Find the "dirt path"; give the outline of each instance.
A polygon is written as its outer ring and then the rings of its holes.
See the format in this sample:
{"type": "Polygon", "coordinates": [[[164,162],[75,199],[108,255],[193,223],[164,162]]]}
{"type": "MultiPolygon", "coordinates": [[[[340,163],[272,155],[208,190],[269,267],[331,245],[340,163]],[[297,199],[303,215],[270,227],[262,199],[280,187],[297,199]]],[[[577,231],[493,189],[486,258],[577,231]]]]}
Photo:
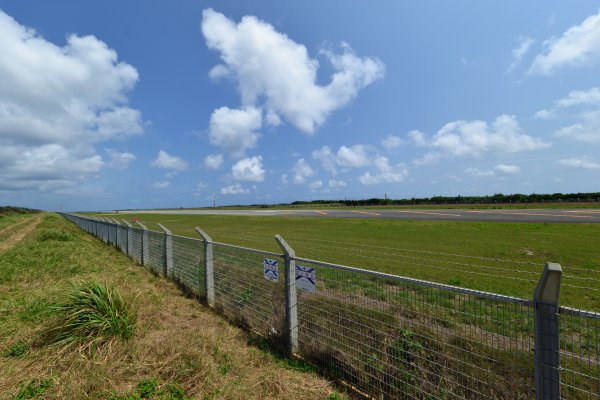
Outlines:
{"type": "Polygon", "coordinates": [[[43,214],[38,214],[0,230],[0,254],[11,248],[28,235],[34,231],[43,218],[43,214]]]}

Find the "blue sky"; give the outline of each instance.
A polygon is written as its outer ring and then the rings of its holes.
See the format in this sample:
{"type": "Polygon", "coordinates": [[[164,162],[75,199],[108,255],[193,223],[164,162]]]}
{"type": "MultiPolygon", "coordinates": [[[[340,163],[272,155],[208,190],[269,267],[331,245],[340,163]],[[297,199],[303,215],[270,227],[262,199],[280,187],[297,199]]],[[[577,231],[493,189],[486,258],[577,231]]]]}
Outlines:
{"type": "Polygon", "coordinates": [[[585,1],[477,2],[385,1],[374,3],[349,1],[345,3],[257,1],[235,2],[178,1],[78,2],[0,1],[0,203],[65,210],[197,206],[242,204],[335,198],[396,197],[597,191],[600,178],[600,9],[597,3],[585,1]]]}

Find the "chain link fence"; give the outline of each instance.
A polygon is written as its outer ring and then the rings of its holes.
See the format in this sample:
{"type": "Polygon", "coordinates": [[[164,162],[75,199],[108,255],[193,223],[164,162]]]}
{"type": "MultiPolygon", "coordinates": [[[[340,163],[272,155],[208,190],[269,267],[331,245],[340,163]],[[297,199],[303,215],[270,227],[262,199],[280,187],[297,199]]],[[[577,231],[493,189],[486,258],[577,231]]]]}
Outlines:
{"type": "Polygon", "coordinates": [[[62,215],[88,232],[117,247],[154,273],[169,278],[240,326],[262,336],[315,366],[327,376],[347,383],[363,394],[380,399],[412,399],[435,400],[464,399],[600,399],[599,313],[558,306],[558,298],[562,269],[556,264],[547,263],[532,300],[467,289],[298,257],[282,238],[276,237],[284,252],[276,253],[215,242],[197,227],[203,239],[173,235],[162,225],[163,232],[151,231],[141,224],[139,228],[68,214],[62,215]]]}

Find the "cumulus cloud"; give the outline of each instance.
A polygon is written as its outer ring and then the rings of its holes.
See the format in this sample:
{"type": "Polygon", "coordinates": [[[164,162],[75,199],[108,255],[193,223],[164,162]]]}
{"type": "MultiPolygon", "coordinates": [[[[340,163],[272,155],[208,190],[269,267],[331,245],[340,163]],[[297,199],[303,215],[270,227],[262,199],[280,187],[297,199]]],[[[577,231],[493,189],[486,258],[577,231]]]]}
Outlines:
{"type": "Polygon", "coordinates": [[[577,158],[573,158],[561,159],[557,163],[563,166],[572,168],[588,170],[600,170],[600,163],[592,160],[586,157],[581,158],[577,158]]]}
{"type": "Polygon", "coordinates": [[[344,187],[347,185],[345,181],[339,180],[329,180],[328,185],[330,188],[337,189],[344,187]]]}
{"type": "Polygon", "coordinates": [[[426,135],[422,132],[417,130],[413,130],[409,132],[408,131],[407,135],[409,139],[413,142],[413,144],[419,147],[426,146],[427,144],[426,135]]]}
{"type": "Polygon", "coordinates": [[[382,147],[383,147],[388,150],[391,150],[397,148],[402,145],[403,141],[400,137],[392,135],[388,135],[388,136],[384,138],[381,142],[382,147]]]}
{"type": "Polygon", "coordinates": [[[260,182],[264,181],[265,175],[265,171],[262,166],[262,156],[254,156],[256,157],[246,158],[239,161],[232,166],[232,175],[234,179],[242,181],[247,181],[260,182]]]}
{"type": "Polygon", "coordinates": [[[408,170],[402,165],[391,166],[387,157],[383,156],[378,156],[372,161],[377,171],[372,174],[368,172],[359,177],[359,182],[365,185],[370,185],[384,183],[396,183],[403,182],[408,175],[408,170]]]}
{"type": "Polygon", "coordinates": [[[520,173],[520,167],[513,165],[499,164],[495,166],[494,170],[499,173],[507,175],[512,175],[520,173]]]}
{"type": "Polygon", "coordinates": [[[209,169],[218,170],[221,166],[224,160],[223,155],[221,154],[212,154],[214,155],[209,155],[205,157],[204,161],[204,165],[209,169]]]}
{"type": "Polygon", "coordinates": [[[317,180],[312,182],[307,186],[313,191],[317,191],[316,190],[321,188],[323,186],[323,182],[321,180],[317,180]]]}
{"type": "Polygon", "coordinates": [[[477,177],[489,177],[507,175],[514,175],[520,173],[520,168],[514,165],[498,164],[493,169],[483,170],[474,167],[465,169],[465,173],[477,177]]]}
{"type": "Polygon", "coordinates": [[[237,158],[243,157],[246,150],[255,147],[258,139],[259,135],[256,131],[260,129],[262,125],[262,113],[260,109],[253,107],[248,107],[241,109],[231,109],[227,107],[222,107],[213,111],[210,119],[209,136],[210,142],[214,145],[229,153],[232,157],[237,158]]]}
{"type": "Polygon", "coordinates": [[[344,106],[357,96],[359,91],[384,76],[385,67],[379,59],[368,57],[358,57],[348,45],[343,42],[340,54],[327,49],[321,51],[321,55],[328,60],[334,71],[328,84],[324,86],[316,84],[319,61],[310,57],[305,46],[295,42],[286,35],[275,30],[273,26],[253,16],[244,16],[238,24],[222,14],[211,9],[205,9],[203,13],[202,30],[208,48],[219,53],[222,63],[212,69],[209,75],[214,79],[229,75],[236,82],[244,107],[263,107],[267,113],[270,123],[281,117],[303,132],[311,135],[322,124],[332,112],[344,106]]]}
{"type": "Polygon", "coordinates": [[[572,66],[576,67],[586,65],[592,64],[600,59],[600,13],[592,15],[585,19],[581,24],[572,26],[568,29],[558,38],[552,38],[544,42],[544,50],[536,56],[529,70],[529,74],[536,74],[551,75],[561,68],[572,66]]]}
{"type": "Polygon", "coordinates": [[[364,167],[369,164],[369,160],[366,147],[363,145],[354,145],[350,147],[341,146],[337,153],[336,160],[337,164],[343,167],[355,168],[364,167]]]}
{"type": "Polygon", "coordinates": [[[431,146],[454,156],[479,156],[488,152],[506,152],[510,153],[547,148],[549,144],[523,133],[515,117],[508,115],[501,115],[490,124],[484,121],[456,121],[448,123],[441,128],[432,139],[431,146]]]}
{"type": "Polygon", "coordinates": [[[295,164],[293,168],[294,175],[293,182],[296,184],[304,184],[307,178],[314,175],[316,173],[309,164],[305,160],[301,158],[295,164]]]}
{"type": "Polygon", "coordinates": [[[520,37],[518,46],[512,50],[512,59],[510,64],[508,68],[504,74],[509,74],[516,68],[520,65],[522,60],[531,47],[535,42],[532,38],[526,37],[520,37]]]}
{"type": "Polygon", "coordinates": [[[107,163],[109,167],[122,170],[127,168],[131,162],[135,161],[136,159],[135,155],[131,153],[127,152],[119,152],[114,149],[105,149],[106,153],[109,155],[110,159],[107,163]]]}
{"type": "Polygon", "coordinates": [[[188,163],[184,160],[176,156],[172,156],[163,150],[160,150],[157,156],[150,164],[154,167],[164,169],[169,169],[179,171],[185,171],[188,167],[188,163]]]}
{"type": "Polygon", "coordinates": [[[337,175],[336,161],[335,156],[327,145],[319,149],[312,152],[312,157],[320,162],[322,167],[327,171],[331,173],[333,176],[337,175]]]}
{"type": "Polygon", "coordinates": [[[572,91],[565,97],[554,102],[553,108],[538,111],[535,115],[538,118],[542,118],[546,119],[561,116],[571,119],[575,119],[575,123],[563,127],[557,130],[554,134],[555,137],[569,138],[574,140],[591,143],[600,143],[600,88],[594,87],[587,90],[576,90],[572,91]]]}
{"type": "Polygon", "coordinates": [[[238,183],[233,185],[225,187],[221,189],[221,194],[226,195],[227,195],[247,194],[251,192],[249,190],[244,188],[238,183]]]}
{"type": "Polygon", "coordinates": [[[470,168],[465,169],[465,173],[477,177],[490,177],[495,175],[494,171],[492,170],[481,170],[477,168],[472,167],[470,168]]]}
{"type": "Polygon", "coordinates": [[[0,94],[0,146],[3,154],[0,171],[0,187],[13,190],[28,189],[53,190],[64,187],[70,187],[94,177],[106,164],[93,148],[96,143],[110,139],[122,139],[143,133],[143,122],[140,112],[127,106],[127,93],[132,90],[138,80],[138,73],[134,67],[118,60],[116,52],[94,36],[69,35],[64,46],[60,47],[46,40],[34,30],[20,24],[4,12],[0,10],[0,35],[2,42],[0,49],[0,80],[2,87],[0,94]]]}

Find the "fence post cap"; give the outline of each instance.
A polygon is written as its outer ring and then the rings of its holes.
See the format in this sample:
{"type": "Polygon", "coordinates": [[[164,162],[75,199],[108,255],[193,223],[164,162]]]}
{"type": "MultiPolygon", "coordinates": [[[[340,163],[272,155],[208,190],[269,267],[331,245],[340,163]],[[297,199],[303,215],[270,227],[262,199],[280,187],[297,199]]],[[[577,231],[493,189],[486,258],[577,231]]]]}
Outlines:
{"type": "Polygon", "coordinates": [[[212,238],[201,229],[199,227],[195,227],[195,231],[204,239],[204,241],[208,242],[212,242],[213,241],[212,238]]]}
{"type": "Polygon", "coordinates": [[[158,226],[162,229],[165,234],[170,235],[173,233],[170,230],[160,223],[157,223],[158,226]]]}
{"type": "Polygon", "coordinates": [[[148,230],[148,228],[140,221],[136,221],[137,224],[144,230],[148,230]]]}
{"type": "Polygon", "coordinates": [[[534,294],[534,300],[538,302],[558,305],[559,301],[562,272],[562,268],[560,264],[556,263],[547,262],[541,277],[536,287],[534,294]]]}
{"type": "Polygon", "coordinates": [[[290,247],[284,239],[278,234],[277,233],[274,237],[278,244],[281,248],[285,254],[286,256],[293,257],[295,256],[295,253],[294,249],[290,247]]]}

